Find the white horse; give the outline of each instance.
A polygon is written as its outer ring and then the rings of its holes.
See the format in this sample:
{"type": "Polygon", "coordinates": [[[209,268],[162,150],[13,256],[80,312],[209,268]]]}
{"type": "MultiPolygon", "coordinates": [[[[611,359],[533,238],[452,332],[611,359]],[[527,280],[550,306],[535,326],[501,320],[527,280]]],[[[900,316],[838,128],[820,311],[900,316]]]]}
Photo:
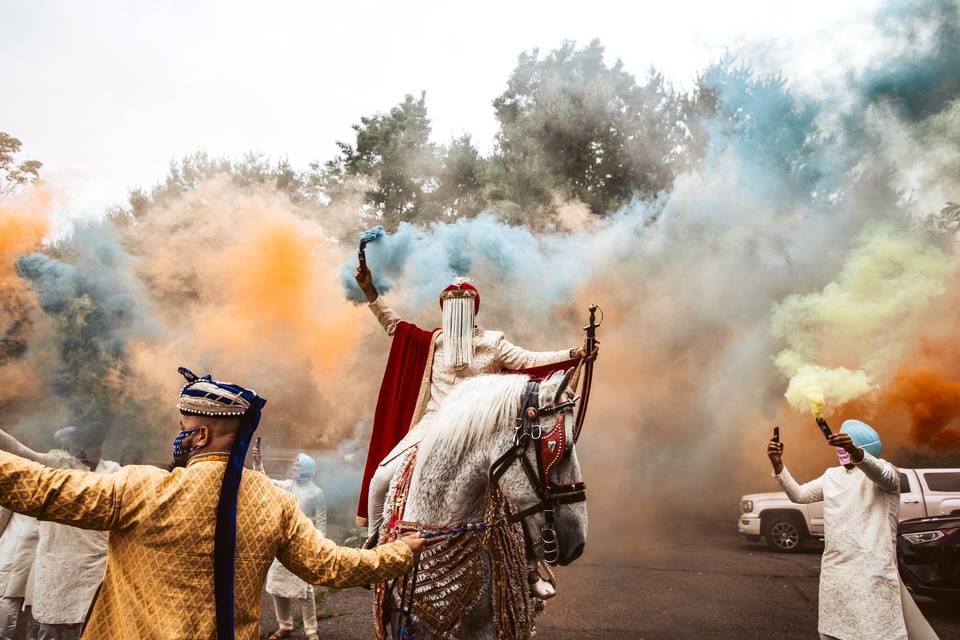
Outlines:
{"type": "MultiPolygon", "coordinates": [[[[516,374],[479,376],[461,383],[445,400],[420,445],[410,477],[403,521],[443,528],[455,524],[484,522],[490,515],[491,465],[515,445],[518,413],[522,410],[528,377],[516,374]]],[[[498,639],[498,624],[504,627],[502,607],[498,610],[495,589],[504,582],[504,572],[514,575],[514,587],[521,587],[530,605],[526,562],[519,526],[501,528],[489,533],[510,534],[514,543],[511,562],[479,543],[485,534],[471,531],[457,536],[462,549],[451,549],[447,556],[475,559],[482,556],[482,573],[477,566],[463,568],[460,559],[435,572],[435,576],[455,576],[453,583],[441,591],[445,599],[465,598],[458,626],[438,634],[421,618],[415,632],[416,640],[447,637],[481,639],[498,639]],[[523,584],[517,584],[516,575],[522,576],[523,584]],[[521,549],[516,553],[517,535],[521,549]]],[[[581,482],[581,474],[572,437],[574,419],[568,375],[558,372],[540,384],[538,397],[540,409],[564,403],[557,412],[547,412],[531,423],[546,432],[558,427],[566,430],[566,453],[551,469],[550,480],[555,486],[581,482]]],[[[586,543],[587,517],[585,501],[558,506],[554,512],[554,527],[559,548],[554,560],[565,566],[580,556],[586,543]]],[[[516,458],[498,481],[499,491],[514,514],[540,503],[533,480],[524,470],[522,460],[516,458]]],[[[385,598],[390,628],[396,638],[405,619],[403,612],[396,609],[400,594],[410,593],[410,585],[397,581],[385,598]]],[[[540,511],[524,519],[530,540],[539,541],[546,516],[540,511]]],[[[533,471],[538,466],[534,439],[521,455],[527,457],[533,471]]],[[[391,500],[388,496],[383,522],[390,522],[391,500]]],[[[430,575],[424,581],[422,573],[416,590],[429,587],[430,575]]],[[[402,464],[396,476],[402,475],[407,465],[402,464]]],[[[389,493],[395,494],[397,476],[389,493]]],[[[430,545],[421,560],[429,558],[430,545]]],[[[526,620],[513,630],[527,626],[526,620]]],[[[532,624],[532,608],[527,610],[532,624]]],[[[536,543],[535,552],[543,556],[536,543]]]]}

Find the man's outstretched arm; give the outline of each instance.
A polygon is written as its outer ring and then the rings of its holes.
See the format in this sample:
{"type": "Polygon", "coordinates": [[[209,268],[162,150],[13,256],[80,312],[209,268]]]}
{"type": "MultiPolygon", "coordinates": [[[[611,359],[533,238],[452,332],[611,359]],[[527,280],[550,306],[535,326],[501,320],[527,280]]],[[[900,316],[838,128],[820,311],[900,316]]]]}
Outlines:
{"type": "Polygon", "coordinates": [[[515,345],[504,339],[500,339],[497,344],[497,355],[502,367],[509,370],[527,369],[544,365],[552,364],[575,358],[578,354],[576,348],[563,350],[540,352],[529,351],[515,345]]]}
{"type": "Polygon", "coordinates": [[[0,451],[0,505],[12,511],[25,514],[41,520],[51,521],[87,529],[108,530],[116,525],[119,515],[120,497],[122,493],[124,473],[102,474],[87,471],[52,468],[8,453],[0,451]]]}
{"type": "Polygon", "coordinates": [[[358,549],[339,546],[322,535],[307,516],[297,508],[287,509],[289,522],[288,540],[277,552],[277,559],[300,578],[312,584],[343,588],[372,584],[397,577],[406,573],[412,566],[413,553],[407,543],[400,540],[370,549],[358,549]]]}
{"type": "Polygon", "coordinates": [[[788,497],[792,502],[800,504],[818,502],[823,500],[823,476],[800,485],[792,476],[786,467],[782,467],[779,473],[774,472],[774,476],[788,497]]]}
{"type": "Polygon", "coordinates": [[[0,451],[5,451],[13,454],[19,457],[42,464],[54,466],[57,461],[55,457],[49,454],[37,452],[24,445],[11,435],[0,429],[0,451]]]}

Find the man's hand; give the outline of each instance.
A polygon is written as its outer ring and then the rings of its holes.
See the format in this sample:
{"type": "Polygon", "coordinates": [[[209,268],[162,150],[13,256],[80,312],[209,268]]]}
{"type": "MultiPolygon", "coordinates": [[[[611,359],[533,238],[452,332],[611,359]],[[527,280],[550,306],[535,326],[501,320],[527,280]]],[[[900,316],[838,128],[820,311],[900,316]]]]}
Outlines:
{"type": "Polygon", "coordinates": [[[418,556],[423,546],[428,541],[424,538],[421,538],[418,533],[412,533],[401,537],[400,539],[410,548],[413,553],[414,557],[418,556]]]}
{"type": "Polygon", "coordinates": [[[252,450],[252,461],[254,470],[262,472],[263,471],[262,456],[261,449],[255,446],[252,450]]]}
{"type": "Polygon", "coordinates": [[[599,352],[599,340],[594,339],[594,348],[592,353],[588,355],[587,350],[587,338],[585,338],[582,346],[577,349],[575,353],[577,358],[582,359],[586,359],[589,361],[593,361],[597,359],[599,352]]]}
{"type": "Polygon", "coordinates": [[[836,448],[841,448],[847,451],[850,455],[853,462],[858,463],[862,461],[864,457],[864,451],[854,443],[848,434],[844,433],[834,433],[828,440],[829,444],[836,448]]]}
{"type": "Polygon", "coordinates": [[[358,266],[355,271],[355,279],[358,286],[365,295],[369,303],[374,302],[378,296],[376,289],[373,284],[372,275],[368,267],[364,267],[358,266]]]}
{"type": "Polygon", "coordinates": [[[783,443],[772,438],[768,443],[767,454],[770,460],[776,474],[780,474],[783,468],[782,457],[784,449],[783,443]]]}

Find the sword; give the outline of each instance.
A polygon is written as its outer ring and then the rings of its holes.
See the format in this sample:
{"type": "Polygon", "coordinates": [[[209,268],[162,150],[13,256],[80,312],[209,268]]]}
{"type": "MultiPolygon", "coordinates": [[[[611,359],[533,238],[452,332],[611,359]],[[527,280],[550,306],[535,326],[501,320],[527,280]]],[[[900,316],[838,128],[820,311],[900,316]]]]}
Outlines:
{"type": "Polygon", "coordinates": [[[594,361],[589,359],[595,346],[596,340],[596,330],[603,322],[603,311],[598,305],[592,304],[589,308],[589,324],[583,329],[586,333],[586,341],[587,359],[583,365],[583,384],[581,391],[580,406],[576,417],[573,434],[575,443],[578,439],[584,423],[592,385],[593,367],[594,361]],[[598,310],[600,314],[599,323],[596,318],[598,310]]]}

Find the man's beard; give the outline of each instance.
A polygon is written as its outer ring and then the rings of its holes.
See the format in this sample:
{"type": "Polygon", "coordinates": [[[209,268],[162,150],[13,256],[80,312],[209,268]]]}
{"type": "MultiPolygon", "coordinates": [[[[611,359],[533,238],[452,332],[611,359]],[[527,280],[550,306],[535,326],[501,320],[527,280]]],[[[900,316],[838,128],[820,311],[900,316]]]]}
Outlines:
{"type": "Polygon", "coordinates": [[[475,311],[475,302],[473,298],[461,297],[463,298],[451,298],[444,301],[443,310],[443,336],[444,362],[446,366],[457,367],[472,364],[475,311]]]}

